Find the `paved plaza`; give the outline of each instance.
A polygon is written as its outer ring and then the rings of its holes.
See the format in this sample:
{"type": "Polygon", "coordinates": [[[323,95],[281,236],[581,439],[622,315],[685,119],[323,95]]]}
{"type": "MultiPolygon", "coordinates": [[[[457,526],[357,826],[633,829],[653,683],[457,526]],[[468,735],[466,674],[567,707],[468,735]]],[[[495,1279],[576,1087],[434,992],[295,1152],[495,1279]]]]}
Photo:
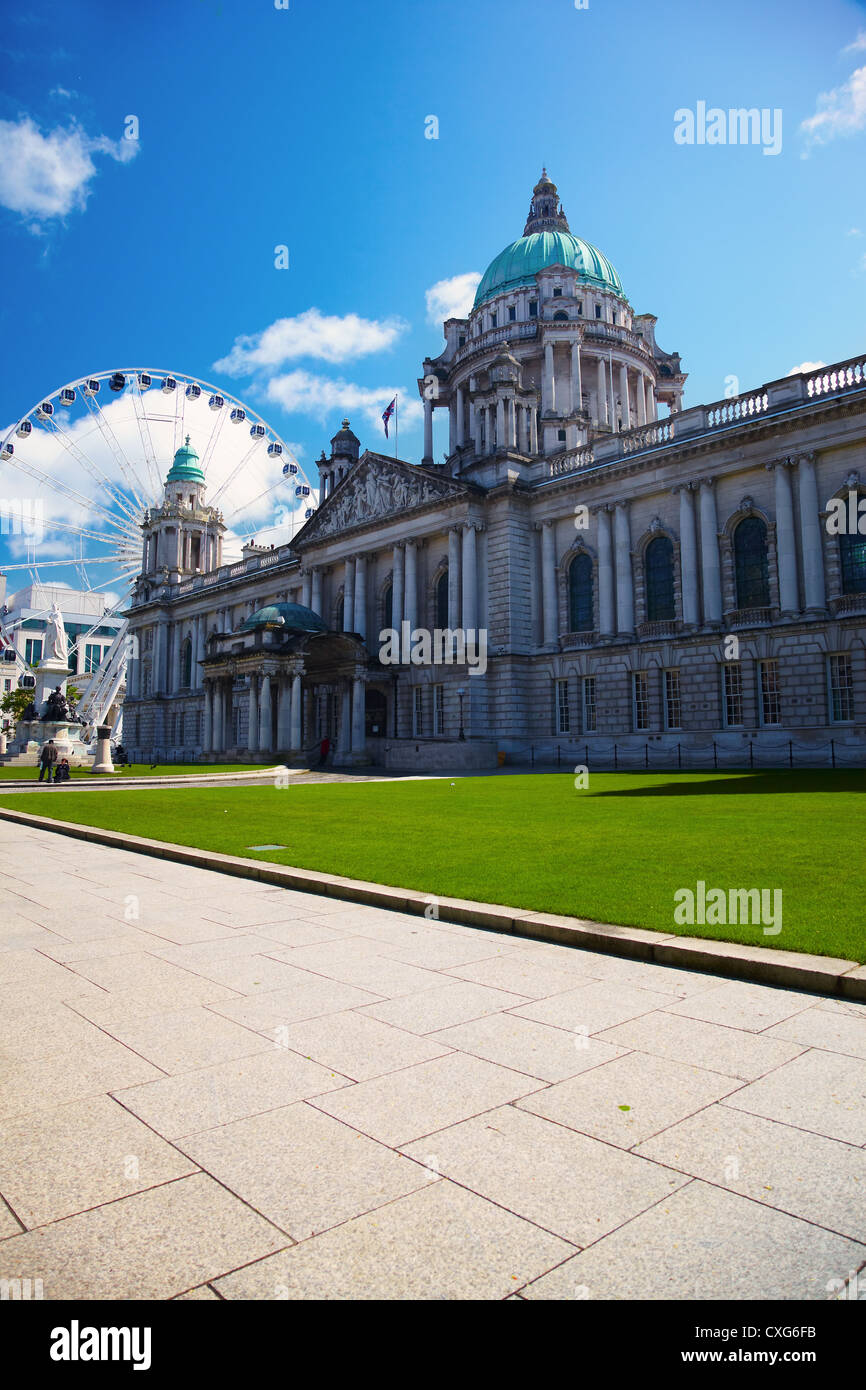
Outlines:
{"type": "Polygon", "coordinates": [[[866,1263],[866,1005],[549,944],[287,890],[5,822],[0,827],[0,1278],[40,1280],[45,1299],[813,1299],[826,1300],[866,1263]]]}

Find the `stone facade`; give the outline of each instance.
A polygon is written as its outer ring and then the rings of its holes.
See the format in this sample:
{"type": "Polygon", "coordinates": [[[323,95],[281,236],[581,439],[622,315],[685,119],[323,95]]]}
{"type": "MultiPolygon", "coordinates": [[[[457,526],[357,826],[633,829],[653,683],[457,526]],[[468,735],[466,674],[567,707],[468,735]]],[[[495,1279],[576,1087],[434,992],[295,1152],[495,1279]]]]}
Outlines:
{"type": "MultiPolygon", "coordinates": [[[[494,762],[497,750],[513,759],[622,760],[621,766],[860,761],[866,748],[866,535],[837,534],[829,502],[866,495],[866,372],[863,358],[765,384],[740,397],[682,410],[679,357],[657,348],[653,315],[635,315],[621,292],[570,265],[543,265],[531,283],[505,284],[485,296],[466,320],[448,320],[445,351],[425,361],[419,389],[426,409],[424,460],[421,466],[365,451],[346,422],[320,463],[319,508],[290,544],[275,550],[248,547],[242,561],[196,573],[184,568],[187,525],[207,530],[208,514],[202,494],[184,516],[181,498],[150,525],[149,569],[141,576],[128,614],[137,657],[128,683],[124,736],[130,749],[162,756],[297,757],[327,734],[343,762],[370,760],[390,767],[494,762]],[[467,664],[387,665],[380,661],[380,632],[408,623],[411,630],[483,630],[488,652],[483,675],[467,664]],[[242,623],[268,604],[291,603],[319,614],[330,636],[266,628],[256,649],[242,623]],[[451,448],[443,465],[432,463],[432,411],[448,410],[451,448]],[[266,674],[270,707],[277,712],[261,723],[261,689],[266,674]],[[153,539],[153,528],[174,526],[171,543],[153,539]],[[217,681],[220,731],[215,733],[214,682],[217,681]]],[[[565,223],[551,182],[536,185],[527,228],[565,223]]]]}

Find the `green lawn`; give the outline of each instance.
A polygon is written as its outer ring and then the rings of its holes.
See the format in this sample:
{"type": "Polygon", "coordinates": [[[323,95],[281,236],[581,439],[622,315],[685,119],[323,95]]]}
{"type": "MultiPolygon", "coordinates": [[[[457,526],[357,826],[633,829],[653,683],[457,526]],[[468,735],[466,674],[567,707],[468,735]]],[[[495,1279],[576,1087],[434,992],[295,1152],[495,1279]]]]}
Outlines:
{"type": "MultiPolygon", "coordinates": [[[[115,768],[115,774],[104,774],[115,778],[126,776],[137,777],[191,775],[196,774],[241,772],[263,770],[262,764],[171,764],[151,766],[147,763],[115,768]]],[[[39,768],[32,766],[2,766],[0,770],[0,780],[27,780],[38,781],[39,768]]],[[[72,768],[69,780],[85,780],[92,783],[96,776],[86,769],[72,768]]]]}
{"type": "Polygon", "coordinates": [[[63,790],[55,797],[0,799],[0,805],[251,858],[251,845],[281,843],[288,849],[260,855],[269,860],[418,890],[673,932],[866,960],[866,928],[863,917],[865,776],[856,770],[738,773],[591,774],[589,790],[575,790],[572,775],[540,775],[391,782],[131,791],[121,795],[63,790]],[[762,925],[676,925],[674,893],[695,888],[700,879],[710,888],[783,890],[782,931],[765,936],[762,925]]]}

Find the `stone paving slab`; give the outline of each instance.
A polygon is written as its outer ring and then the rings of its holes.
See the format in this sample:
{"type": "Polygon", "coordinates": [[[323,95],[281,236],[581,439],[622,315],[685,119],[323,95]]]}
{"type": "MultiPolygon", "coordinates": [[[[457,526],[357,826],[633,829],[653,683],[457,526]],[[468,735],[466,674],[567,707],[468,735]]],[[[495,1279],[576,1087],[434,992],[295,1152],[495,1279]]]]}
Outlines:
{"type": "Polygon", "coordinates": [[[530,1283],[522,1292],[529,1299],[698,1300],[826,1300],[828,1280],[844,1277],[866,1259],[866,1246],[830,1233],[821,1228],[696,1180],[550,1273],[530,1283]]]}
{"type": "Polygon", "coordinates": [[[758,984],[664,961],[639,932],[605,944],[587,923],[576,951],[573,929],[543,916],[470,904],[428,919],[426,897],[373,886],[349,902],[343,880],[250,863],[245,880],[213,868],[237,868],[233,859],[191,851],[183,863],[142,841],[135,854],[111,844],[0,820],[0,1278],[42,1278],[47,1298],[453,1298],[816,1297],[866,1260],[863,1218],[866,1070],[861,1044],[866,1007],[850,994],[856,972],[848,969],[834,997],[758,984]]]}

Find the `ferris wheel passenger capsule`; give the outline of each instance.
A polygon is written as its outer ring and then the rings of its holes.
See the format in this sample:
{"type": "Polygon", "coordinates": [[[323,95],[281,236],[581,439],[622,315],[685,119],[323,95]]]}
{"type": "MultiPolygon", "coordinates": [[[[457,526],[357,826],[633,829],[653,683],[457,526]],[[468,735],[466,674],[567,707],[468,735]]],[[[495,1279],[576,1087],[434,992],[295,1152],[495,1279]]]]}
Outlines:
{"type": "Polygon", "coordinates": [[[21,438],[27,438],[32,432],[32,423],[28,420],[24,419],[19,424],[16,430],[17,435],[21,438]]]}
{"type": "Polygon", "coordinates": [[[100,383],[98,379],[92,378],[83,383],[83,394],[88,397],[94,397],[98,394],[100,387],[100,383]]]}
{"type": "Polygon", "coordinates": [[[230,416],[230,419],[233,424],[239,424],[244,422],[246,418],[246,414],[245,409],[238,407],[232,409],[230,416]]]}
{"type": "Polygon", "coordinates": [[[301,497],[310,496],[310,487],[307,485],[300,485],[295,488],[296,496],[301,497]]]}
{"type": "Polygon", "coordinates": [[[64,388],[59,395],[59,399],[60,405],[67,408],[74,404],[76,397],[75,389],[70,388],[64,388]]]}
{"type": "Polygon", "coordinates": [[[266,430],[264,426],[260,424],[255,424],[250,427],[250,436],[255,440],[263,438],[266,434],[266,430]]]}
{"type": "Polygon", "coordinates": [[[14,454],[14,446],[11,440],[6,440],[0,447],[0,459],[7,460],[14,454]]]}
{"type": "Polygon", "coordinates": [[[315,508],[307,508],[305,511],[305,520],[311,519],[314,515],[317,509],[315,508]]]}
{"type": "Polygon", "coordinates": [[[268,446],[267,451],[268,457],[275,458],[281,456],[282,452],[282,445],[276,442],[271,442],[268,446]]]}
{"type": "Polygon", "coordinates": [[[36,410],[37,419],[43,421],[49,419],[54,413],[54,405],[49,401],[44,401],[36,410]]]}
{"type": "Polygon", "coordinates": [[[177,384],[176,379],[167,375],[164,380],[161,388],[164,394],[169,394],[176,390],[177,384]]]}
{"type": "Polygon", "coordinates": [[[148,373],[142,372],[138,374],[138,385],[141,390],[148,390],[152,385],[152,376],[148,373]]]}
{"type": "Polygon", "coordinates": [[[201,396],[201,387],[196,383],[192,383],[186,386],[185,394],[188,399],[195,400],[201,396]]]}
{"type": "Polygon", "coordinates": [[[109,381],[109,386],[112,392],[119,393],[124,390],[126,383],[126,378],[120,371],[113,373],[109,381]]]}
{"type": "Polygon", "coordinates": [[[283,476],[292,476],[298,474],[298,468],[296,464],[290,462],[283,465],[283,476]]]}
{"type": "Polygon", "coordinates": [[[224,399],[220,394],[215,394],[210,397],[208,404],[210,409],[216,411],[220,409],[224,406],[224,399]]]}

